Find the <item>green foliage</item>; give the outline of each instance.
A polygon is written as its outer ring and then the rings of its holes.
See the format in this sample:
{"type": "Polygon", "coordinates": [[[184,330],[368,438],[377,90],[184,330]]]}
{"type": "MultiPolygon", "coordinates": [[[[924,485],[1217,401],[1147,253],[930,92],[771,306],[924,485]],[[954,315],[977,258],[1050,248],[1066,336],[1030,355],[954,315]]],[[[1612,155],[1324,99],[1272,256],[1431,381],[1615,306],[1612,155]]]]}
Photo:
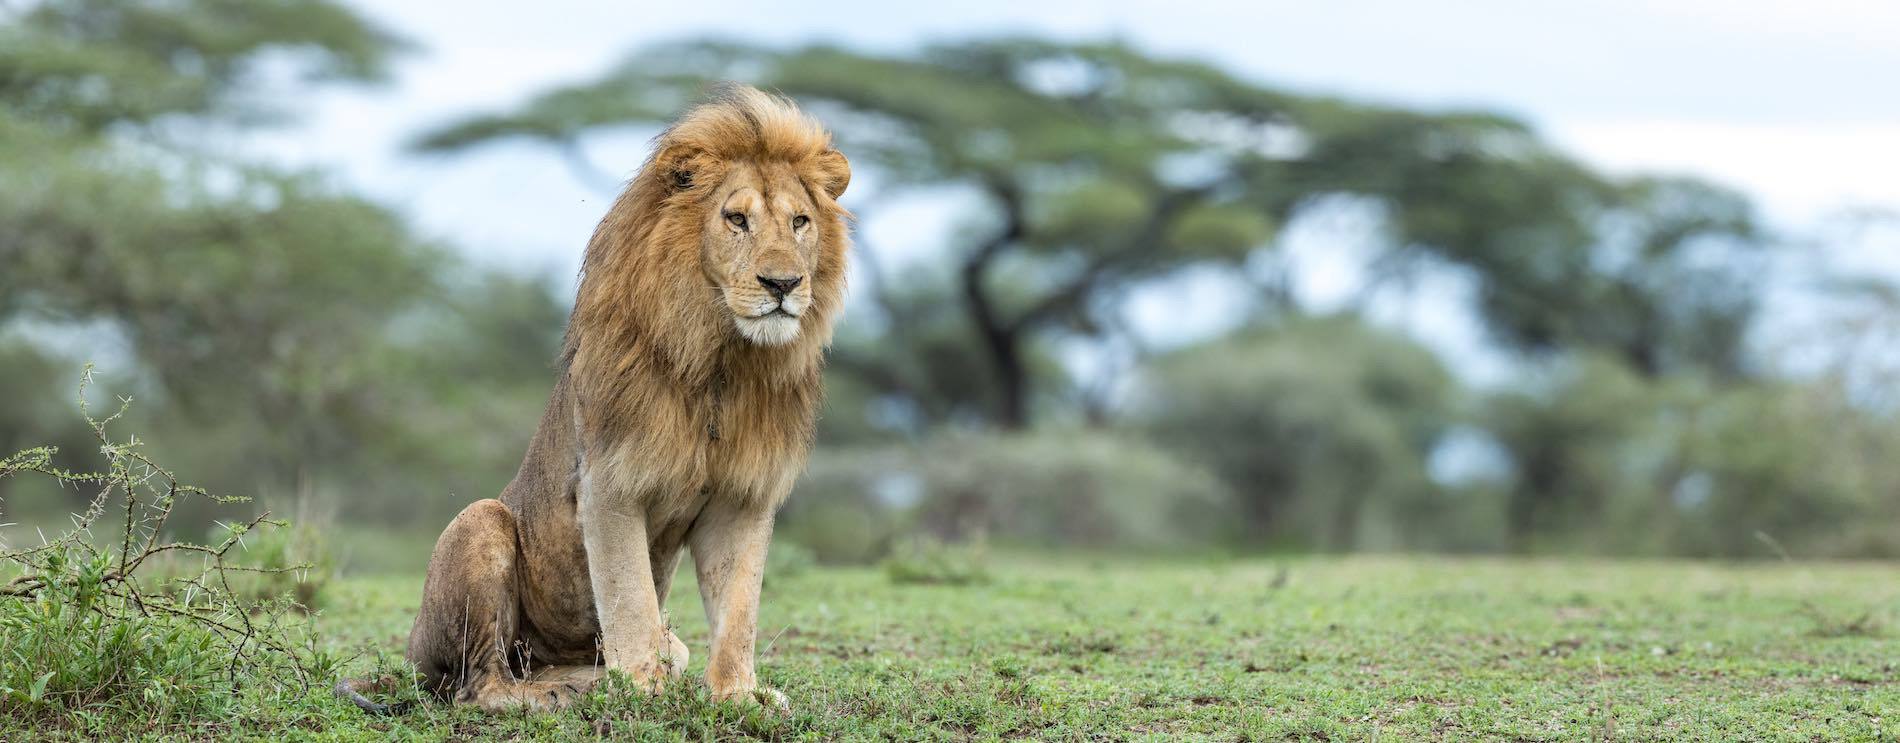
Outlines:
{"type": "Polygon", "coordinates": [[[1516,465],[1508,491],[1508,530],[1516,548],[1766,557],[1756,535],[1765,532],[1805,556],[1891,556],[1897,547],[1885,529],[1851,527],[1887,519],[1897,506],[1888,496],[1900,482],[1900,469],[1872,453],[1900,445],[1900,419],[1855,405],[1831,383],[1758,382],[1739,386],[1681,374],[1651,381],[1611,358],[1594,357],[1554,367],[1540,384],[1493,396],[1486,405],[1485,424],[1516,465]]]}
{"type": "MultiPolygon", "coordinates": [[[[1019,544],[1182,550],[1214,546],[1561,551],[1758,555],[1757,528],[1815,556],[1900,555],[1889,525],[1900,513],[1891,452],[1900,442],[1883,381],[1783,379],[1750,344],[1769,244],[1747,199],[1713,184],[1678,178],[1605,176],[1554,150],[1523,123],[1484,111],[1422,111],[1285,91],[1198,61],[1148,55],[1125,44],[991,37],[894,52],[690,41],[645,48],[596,78],[535,95],[513,110],[472,117],[418,137],[417,149],[448,153],[511,137],[533,139],[578,160],[588,133],[671,118],[713,78],[740,77],[788,92],[824,118],[877,192],[853,191],[852,208],[871,215],[882,196],[923,188],[975,196],[941,260],[880,264],[881,245],[859,246],[860,297],[831,354],[819,453],[780,530],[822,563],[875,564],[917,533],[1019,544]],[[1276,285],[1274,248],[1285,226],[1343,203],[1365,208],[1380,226],[1370,291],[1437,270],[1472,279],[1484,326],[1528,375],[1492,390],[1462,391],[1425,351],[1349,318],[1310,318],[1276,285]],[[1130,325],[1128,295],[1190,273],[1258,292],[1231,336],[1158,356],[1130,325]],[[1447,441],[1462,436],[1496,448],[1498,471],[1470,483],[1434,480],[1447,441]]],[[[345,521],[433,532],[451,512],[507,482],[548,391],[565,311],[560,282],[479,270],[414,235],[394,212],[340,190],[326,177],[239,162],[195,135],[269,123],[281,70],[314,84],[374,82],[401,45],[354,11],[327,0],[60,0],[0,10],[0,350],[0,444],[91,446],[47,394],[75,354],[110,349],[113,391],[141,397],[137,428],[164,443],[150,451],[220,486],[333,501],[345,521]]],[[[13,481],[0,483],[12,519],[33,522],[85,505],[83,494],[13,481]]],[[[244,542],[276,568],[323,556],[249,535],[244,542]]],[[[182,503],[176,516],[189,534],[213,518],[209,504],[182,503]]],[[[254,579],[269,594],[291,587],[279,575],[254,579]]],[[[415,556],[351,566],[384,571],[415,556]]]]}
{"type": "Polygon", "coordinates": [[[1179,352],[1157,363],[1145,387],[1140,423],[1151,437],[1180,456],[1216,471],[1243,506],[1247,542],[1333,549],[1414,544],[1430,535],[1410,530],[1414,515],[1444,506],[1427,474],[1426,459],[1453,417],[1456,390],[1450,376],[1430,352],[1403,338],[1371,329],[1348,317],[1296,321],[1179,352]],[[1370,545],[1361,542],[1381,533],[1398,544],[1370,545]]]}
{"type": "Polygon", "coordinates": [[[969,221],[977,236],[957,241],[938,282],[884,275],[873,265],[878,302],[889,326],[925,332],[886,332],[876,338],[881,353],[842,351],[854,381],[934,423],[975,415],[1010,428],[1023,427],[1075,382],[1060,366],[1034,364],[1037,347],[1059,337],[1101,339],[1121,333],[1116,296],[1193,266],[1235,266],[1273,246],[1279,227],[1345,196],[1378,206],[1386,238],[1375,267],[1384,279],[1447,266],[1469,272],[1480,284],[1479,313],[1504,346],[1526,352],[1596,349],[1616,354],[1648,376],[1695,368],[1735,377],[1749,372],[1743,340],[1756,308],[1751,282],[1762,239],[1747,200],[1723,188],[1685,179],[1610,179],[1556,152],[1518,121],[1481,111],[1430,113],[1282,92],[1199,62],[1151,57],[1120,43],[1054,43],[1024,37],[937,44],[908,54],[884,55],[821,45],[787,50],[723,42],[675,43],[640,50],[595,80],[552,89],[509,112],[474,116],[419,137],[418,149],[449,153],[516,136],[545,143],[569,155],[590,131],[663,121],[713,79],[738,78],[782,90],[824,113],[859,166],[870,165],[895,187],[956,185],[979,192],[988,207],[969,221]],[[976,376],[965,371],[973,352],[983,362],[976,376]],[[945,357],[962,359],[942,374],[945,357]]]}
{"type": "Polygon", "coordinates": [[[1636,466],[1663,463],[1664,457],[1652,456],[1662,442],[1654,429],[1657,391],[1613,359],[1595,357],[1556,370],[1543,386],[1500,394],[1489,401],[1485,424],[1509,453],[1516,470],[1509,498],[1509,529],[1517,549],[1531,548],[1527,541],[1546,535],[1587,543],[1613,530],[1609,512],[1613,505],[1640,500],[1644,482],[1654,475],[1636,466]]]}
{"type": "Polygon", "coordinates": [[[234,590],[256,602],[286,596],[302,611],[321,609],[322,592],[336,572],[334,558],[318,526],[313,522],[300,519],[247,538],[241,545],[243,559],[261,570],[233,583],[234,590]]]}
{"type": "Polygon", "coordinates": [[[945,433],[918,446],[821,448],[779,519],[778,538],[809,547],[820,562],[830,564],[871,564],[889,557],[906,562],[930,562],[931,543],[990,540],[1000,545],[1146,551],[1200,551],[1236,536],[1232,523],[1233,504],[1219,478],[1135,436],[1102,431],[1050,429],[1034,433],[989,435],[945,433]]]}
{"type": "Polygon", "coordinates": [[[908,525],[899,510],[879,495],[879,486],[901,470],[903,452],[881,449],[845,449],[838,447],[816,451],[808,470],[778,516],[774,543],[793,543],[811,551],[815,561],[826,564],[871,564],[888,554],[908,525]]]}
{"type": "Polygon", "coordinates": [[[71,452],[84,452],[94,439],[82,421],[75,421],[70,411],[70,402],[60,396],[47,394],[29,394],[28,391],[49,391],[69,386],[72,375],[62,360],[21,339],[0,337],[0,390],[13,391],[5,405],[0,405],[0,451],[15,452],[43,445],[71,452]]]}
{"type": "MultiPolygon", "coordinates": [[[[340,191],[319,174],[287,173],[238,161],[188,135],[209,126],[256,126],[274,112],[268,82],[286,71],[305,83],[374,81],[400,44],[352,10],[326,0],[189,0],[157,4],[114,0],[61,0],[0,13],[0,188],[0,328],[34,331],[7,334],[5,356],[19,358],[25,345],[58,345],[0,373],[9,391],[55,389],[42,378],[71,374],[60,353],[111,347],[114,386],[147,399],[135,424],[167,445],[156,452],[219,485],[235,484],[273,494],[312,491],[374,509],[363,516],[403,521],[454,512],[468,492],[493,492],[513,470],[521,440],[508,426],[543,401],[563,310],[542,281],[467,269],[441,248],[416,239],[391,211],[340,191]],[[402,497],[357,499],[355,493],[377,491],[402,497]]],[[[64,415],[35,401],[0,411],[0,442],[65,441],[64,415]]],[[[207,510],[187,503],[180,520],[204,522],[207,510]]],[[[48,498],[32,494],[41,512],[73,505],[48,498]]]]}
{"type": "MultiPolygon", "coordinates": [[[[842,326],[828,361],[828,411],[821,424],[828,439],[845,443],[886,442],[894,431],[919,439],[948,424],[987,420],[994,412],[995,384],[984,357],[972,347],[977,342],[960,307],[959,290],[943,271],[914,270],[878,279],[872,286],[880,319],[856,314],[842,326]],[[890,291],[891,284],[902,284],[902,291],[890,291]]],[[[1044,378],[1060,374],[1060,367],[1040,348],[1031,348],[1025,366],[1044,378]]]]}
{"type": "Polygon", "coordinates": [[[892,555],[883,561],[882,566],[887,577],[895,584],[926,584],[959,586],[987,582],[990,577],[986,547],[981,540],[963,545],[947,545],[932,539],[920,537],[908,540],[892,555]]]}
{"type": "Polygon", "coordinates": [[[240,718],[260,703],[256,693],[303,694],[335,672],[343,656],[329,649],[314,649],[307,630],[292,624],[273,624],[253,614],[258,604],[230,604],[228,599],[196,596],[189,617],[162,610],[162,594],[146,594],[139,605],[114,594],[108,561],[68,562],[84,556],[63,549],[59,557],[48,557],[44,580],[31,598],[0,597],[0,675],[0,719],[39,726],[42,734],[64,729],[82,737],[112,737],[140,730],[179,728],[240,718]],[[242,660],[233,661],[234,638],[216,625],[236,627],[248,621],[257,627],[252,643],[280,646],[264,652],[241,652],[242,660]]]}
{"type": "Polygon", "coordinates": [[[307,693],[337,670],[341,657],[318,645],[307,624],[294,619],[290,597],[261,593],[271,577],[309,567],[246,564],[236,559],[239,545],[282,523],[266,521],[268,513],[226,525],[207,545],[169,540],[170,515],[182,499],[242,502],[188,486],[144,454],[137,438],[119,441],[108,436],[106,427],[124,414],[123,407],[110,418],[86,418],[108,467],[98,472],[72,471],[55,465],[51,448],[30,449],[0,460],[0,480],[31,474],[96,493],[84,511],[73,516],[73,527],[29,548],[0,544],[0,601],[0,715],[21,723],[74,730],[82,735],[121,734],[128,719],[147,729],[232,717],[250,701],[237,690],[307,693]]]}
{"type": "Polygon", "coordinates": [[[803,575],[816,567],[817,559],[813,551],[799,543],[790,541],[778,541],[769,547],[764,579],[766,582],[791,580],[803,575]]]}
{"type": "Polygon", "coordinates": [[[1591,350],[1616,355],[1623,363],[1650,378],[1670,373],[1710,373],[1730,379],[1751,373],[1744,336],[1755,318],[1761,276],[1768,250],[1746,199],[1730,190],[1691,180],[1640,178],[1595,186],[1573,198],[1588,230],[1583,241],[1552,242],[1551,248],[1526,250],[1525,245],[1539,245],[1540,228],[1532,227],[1529,236],[1489,233],[1483,224],[1472,226],[1465,242],[1484,246],[1464,260],[1486,283],[1480,307],[1501,339],[1515,347],[1533,351],[1591,350]]]}
{"type": "Polygon", "coordinates": [[[948,435],[919,448],[911,466],[920,494],[914,516],[925,529],[948,537],[987,538],[1002,544],[1130,549],[1193,549],[1226,536],[1232,507],[1228,492],[1213,475],[1137,438],[1085,430],[1054,429],[1030,434],[948,435]]]}
{"type": "Polygon", "coordinates": [[[264,112],[259,99],[246,93],[262,67],[272,60],[295,63],[294,70],[308,80],[337,79],[363,81],[379,79],[396,40],[354,12],[330,0],[188,0],[155,4],[133,0],[55,0],[0,10],[0,98],[9,114],[32,119],[78,134],[96,134],[118,124],[150,124],[169,114],[251,116],[264,112]]]}

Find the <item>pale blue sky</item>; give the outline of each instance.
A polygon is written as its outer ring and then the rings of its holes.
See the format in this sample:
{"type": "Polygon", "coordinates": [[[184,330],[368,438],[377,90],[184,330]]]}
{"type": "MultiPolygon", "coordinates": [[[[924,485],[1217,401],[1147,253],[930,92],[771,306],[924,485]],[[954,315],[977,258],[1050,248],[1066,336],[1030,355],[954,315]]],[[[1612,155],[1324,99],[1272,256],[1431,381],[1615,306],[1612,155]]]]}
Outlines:
{"type": "MultiPolygon", "coordinates": [[[[575,181],[553,156],[527,146],[502,146],[448,161],[406,155],[400,144],[416,131],[461,113],[508,106],[541,87],[595,75],[635,45],[712,34],[783,44],[822,40],[897,52],[931,40],[997,33],[1029,33],[1068,39],[1120,38],[1155,53],[1201,58],[1273,85],[1430,107],[1485,107],[1521,116],[1573,154],[1612,172],[1683,171],[1735,185],[1755,197],[1778,227],[1803,233],[1833,231],[1837,248],[1819,269],[1900,274],[1900,229],[1890,227],[1847,238],[1838,216],[1847,207],[1900,208],[1900,96],[1890,92],[1900,77],[1900,3],[1879,1],[1607,0],[1585,3],[1506,0],[1337,2],[1082,2],[1062,0],[920,4],[857,1],[806,6],[823,10],[793,11],[790,3],[451,2],[444,0],[358,2],[364,11],[420,44],[398,63],[394,84],[377,89],[330,92],[298,104],[305,123],[246,144],[265,158],[330,169],[346,184],[403,209],[425,231],[490,262],[569,275],[603,207],[603,195],[575,181]]],[[[953,227],[958,197],[944,194],[885,205],[865,224],[866,236],[884,250],[929,252],[953,227]]],[[[1321,306],[1355,284],[1351,224],[1311,226],[1288,242],[1308,270],[1299,290],[1321,306]]],[[[1454,276],[1380,311],[1457,358],[1477,340],[1468,318],[1447,300],[1463,290],[1454,276]]],[[[630,172],[643,154],[644,138],[632,134],[591,144],[592,155],[610,169],[630,172]]],[[[1137,303],[1176,307],[1182,299],[1163,294],[1137,303]]],[[[1219,303],[1185,315],[1216,317],[1219,303]]]]}

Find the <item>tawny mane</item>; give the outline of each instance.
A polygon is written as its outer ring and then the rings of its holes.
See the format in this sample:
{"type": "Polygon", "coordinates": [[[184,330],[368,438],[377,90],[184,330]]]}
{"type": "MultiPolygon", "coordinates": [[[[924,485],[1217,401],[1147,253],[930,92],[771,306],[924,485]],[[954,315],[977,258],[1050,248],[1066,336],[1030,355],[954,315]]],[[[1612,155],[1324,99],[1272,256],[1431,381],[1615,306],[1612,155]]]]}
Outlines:
{"type": "Polygon", "coordinates": [[[819,393],[819,368],[843,294],[848,213],[835,201],[850,179],[848,165],[833,147],[829,131],[786,98],[732,84],[688,111],[656,139],[652,154],[601,222],[586,251],[577,299],[568,330],[564,357],[588,425],[602,433],[639,425],[632,418],[659,402],[653,384],[693,393],[727,379],[767,385],[789,396],[787,404],[815,409],[819,393]],[[812,218],[823,226],[818,259],[812,274],[813,300],[798,338],[783,346],[759,348],[740,339],[713,279],[702,266],[701,241],[713,204],[709,197],[732,169],[745,164],[784,163],[798,174],[818,211],[812,218]]]}

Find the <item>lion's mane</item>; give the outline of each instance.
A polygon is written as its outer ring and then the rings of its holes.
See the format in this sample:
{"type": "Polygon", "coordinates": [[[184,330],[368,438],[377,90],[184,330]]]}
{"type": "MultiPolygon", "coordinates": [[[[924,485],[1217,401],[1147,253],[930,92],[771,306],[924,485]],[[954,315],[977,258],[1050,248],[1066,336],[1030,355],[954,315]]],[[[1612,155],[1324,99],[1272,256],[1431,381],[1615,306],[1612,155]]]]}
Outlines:
{"type": "Polygon", "coordinates": [[[564,350],[564,362],[580,407],[575,418],[592,458],[639,457],[641,471],[615,476],[623,487],[686,485],[713,472],[731,489],[761,497],[786,493],[809,451],[816,411],[822,397],[820,367],[844,293],[849,213],[834,200],[849,180],[849,169],[824,127],[786,99],[733,85],[694,108],[658,137],[652,154],[603,219],[588,246],[564,350]],[[793,167],[819,210],[812,218],[825,226],[812,276],[812,300],[799,335],[789,344],[766,347],[743,342],[701,260],[702,233],[717,185],[738,163],[777,162],[793,167]],[[714,454],[699,445],[709,430],[721,445],[714,454]]]}

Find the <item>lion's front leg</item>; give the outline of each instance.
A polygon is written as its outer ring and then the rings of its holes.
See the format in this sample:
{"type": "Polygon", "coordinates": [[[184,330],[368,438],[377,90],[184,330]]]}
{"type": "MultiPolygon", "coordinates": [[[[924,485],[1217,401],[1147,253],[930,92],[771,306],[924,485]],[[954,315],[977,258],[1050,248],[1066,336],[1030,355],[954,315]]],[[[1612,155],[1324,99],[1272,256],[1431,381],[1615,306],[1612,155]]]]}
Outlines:
{"type": "Polygon", "coordinates": [[[634,498],[592,492],[585,482],[578,505],[590,580],[601,629],[602,649],[606,668],[627,673],[639,687],[655,691],[670,673],[678,673],[671,668],[671,647],[660,609],[650,558],[645,511],[634,498]]]}
{"type": "Polygon", "coordinates": [[[700,515],[688,538],[712,635],[711,650],[706,669],[706,680],[715,700],[755,700],[783,708],[784,697],[773,690],[758,688],[754,660],[759,598],[767,550],[773,526],[773,511],[768,507],[739,502],[735,499],[715,497],[700,515]]]}

